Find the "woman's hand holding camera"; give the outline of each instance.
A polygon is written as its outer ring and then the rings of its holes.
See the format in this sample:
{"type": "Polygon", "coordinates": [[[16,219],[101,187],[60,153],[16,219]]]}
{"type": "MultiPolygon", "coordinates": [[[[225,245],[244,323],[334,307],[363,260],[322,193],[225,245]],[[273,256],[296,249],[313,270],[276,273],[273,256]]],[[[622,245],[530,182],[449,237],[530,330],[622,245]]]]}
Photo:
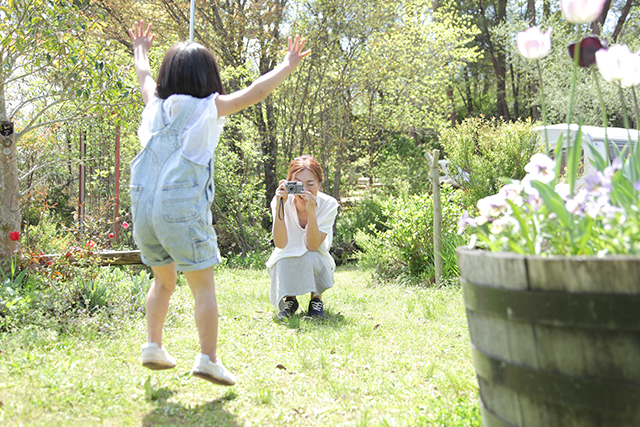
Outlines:
{"type": "Polygon", "coordinates": [[[310,214],[315,214],[317,206],[317,196],[315,196],[312,192],[307,190],[303,190],[303,191],[300,195],[300,197],[304,200],[306,208],[307,213],[310,214]]]}
{"type": "Polygon", "coordinates": [[[285,187],[286,180],[281,180],[280,179],[278,188],[276,190],[275,195],[279,200],[283,200],[287,198],[288,194],[285,187]]]}

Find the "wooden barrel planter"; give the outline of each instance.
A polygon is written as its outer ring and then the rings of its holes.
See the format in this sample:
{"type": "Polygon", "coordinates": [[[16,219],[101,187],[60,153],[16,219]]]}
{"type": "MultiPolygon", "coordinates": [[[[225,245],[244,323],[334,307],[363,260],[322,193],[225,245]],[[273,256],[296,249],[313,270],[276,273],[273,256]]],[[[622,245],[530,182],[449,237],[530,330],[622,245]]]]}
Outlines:
{"type": "Polygon", "coordinates": [[[484,426],[551,427],[640,427],[640,257],[541,257],[473,250],[460,247],[457,252],[470,333],[472,358],[479,385],[481,413],[484,426]]]}

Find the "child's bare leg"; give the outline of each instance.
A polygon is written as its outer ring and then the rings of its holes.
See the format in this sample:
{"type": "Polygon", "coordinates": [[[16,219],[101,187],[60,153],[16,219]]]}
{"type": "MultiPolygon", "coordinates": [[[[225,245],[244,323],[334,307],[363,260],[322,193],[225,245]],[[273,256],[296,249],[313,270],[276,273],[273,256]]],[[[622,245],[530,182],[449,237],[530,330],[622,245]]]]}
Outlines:
{"type": "Polygon", "coordinates": [[[198,271],[184,272],[186,278],[195,300],[195,320],[198,331],[201,349],[201,353],[207,355],[212,362],[217,361],[216,357],[218,330],[218,310],[215,292],[214,277],[214,269],[212,267],[207,269],[198,271]]]}
{"type": "Polygon", "coordinates": [[[162,347],[162,332],[163,326],[168,310],[170,298],[175,288],[177,279],[177,273],[173,263],[169,265],[161,267],[152,267],[154,275],[154,280],[147,295],[146,302],[146,311],[148,338],[148,342],[153,343],[157,343],[158,347],[162,347]]]}

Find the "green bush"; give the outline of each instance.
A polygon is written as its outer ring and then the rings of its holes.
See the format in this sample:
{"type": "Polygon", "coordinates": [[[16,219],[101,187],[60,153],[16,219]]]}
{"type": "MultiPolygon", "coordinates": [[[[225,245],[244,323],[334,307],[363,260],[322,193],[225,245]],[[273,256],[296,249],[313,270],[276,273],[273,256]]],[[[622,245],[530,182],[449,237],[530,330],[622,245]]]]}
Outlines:
{"type": "Polygon", "coordinates": [[[382,191],[388,194],[394,194],[408,182],[411,182],[408,188],[409,194],[419,194],[425,190],[431,188],[430,179],[430,169],[425,157],[426,145],[417,145],[414,140],[405,136],[392,136],[379,151],[371,172],[372,176],[384,184],[382,191]]]}
{"type": "Polygon", "coordinates": [[[493,118],[489,120],[482,118],[470,118],[453,128],[441,130],[440,143],[445,151],[445,157],[453,164],[448,167],[449,175],[457,181],[465,191],[464,205],[475,207],[478,200],[498,192],[499,188],[503,185],[499,178],[522,179],[526,174],[524,168],[533,154],[541,151],[542,146],[530,120],[509,123],[493,118]]]}
{"type": "Polygon", "coordinates": [[[233,268],[240,269],[265,269],[267,260],[272,252],[272,248],[260,251],[251,251],[244,255],[240,254],[234,254],[229,252],[227,257],[223,257],[223,261],[222,265],[233,268]]]}
{"type": "MultiPolygon", "coordinates": [[[[383,213],[388,219],[386,225],[387,229],[370,234],[360,231],[356,233],[356,242],[363,252],[359,255],[361,267],[374,267],[377,275],[382,281],[395,280],[406,280],[414,282],[432,282],[435,276],[433,241],[433,199],[431,194],[413,195],[404,192],[397,197],[389,199],[383,204],[383,213]]],[[[464,239],[456,234],[458,220],[464,210],[461,191],[456,190],[445,184],[442,188],[441,201],[442,199],[443,279],[457,277],[457,259],[455,255],[455,247],[464,243],[464,239]]]]}

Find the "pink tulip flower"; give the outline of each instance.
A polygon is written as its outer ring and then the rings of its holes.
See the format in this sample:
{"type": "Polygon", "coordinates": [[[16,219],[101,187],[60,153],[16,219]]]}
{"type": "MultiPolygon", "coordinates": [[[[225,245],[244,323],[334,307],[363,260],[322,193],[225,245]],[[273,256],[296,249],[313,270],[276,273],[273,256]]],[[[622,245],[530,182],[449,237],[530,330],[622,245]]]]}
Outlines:
{"type": "Polygon", "coordinates": [[[564,16],[569,22],[579,24],[591,23],[597,19],[602,12],[604,6],[605,0],[561,0],[561,9],[564,16]]]}
{"type": "Polygon", "coordinates": [[[632,85],[638,78],[637,74],[640,70],[638,70],[640,57],[630,52],[629,48],[625,45],[615,45],[607,49],[601,49],[595,53],[596,61],[598,68],[604,79],[610,82],[618,83],[622,84],[624,80],[625,85],[632,85]]]}
{"type": "Polygon", "coordinates": [[[124,229],[128,229],[129,225],[127,222],[124,222],[123,221],[122,226],[124,229]]]}
{"type": "Polygon", "coordinates": [[[622,87],[626,88],[639,85],[640,83],[640,50],[638,53],[632,54],[628,57],[627,72],[625,76],[621,82],[622,87]]]}
{"type": "Polygon", "coordinates": [[[551,47],[551,40],[550,35],[552,30],[550,27],[546,33],[542,33],[539,28],[534,26],[523,32],[518,32],[516,42],[518,50],[525,58],[534,60],[537,59],[541,59],[549,54],[551,47]]]}

